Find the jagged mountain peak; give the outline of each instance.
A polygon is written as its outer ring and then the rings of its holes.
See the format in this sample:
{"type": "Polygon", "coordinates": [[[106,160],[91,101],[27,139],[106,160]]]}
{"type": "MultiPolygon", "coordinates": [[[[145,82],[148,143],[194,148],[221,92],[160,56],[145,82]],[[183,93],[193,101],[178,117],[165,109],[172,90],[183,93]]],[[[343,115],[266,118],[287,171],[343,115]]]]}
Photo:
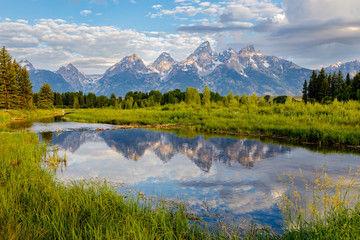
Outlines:
{"type": "Polygon", "coordinates": [[[71,63],[69,63],[66,67],[66,69],[74,69],[79,70],[71,63]]]}
{"type": "Polygon", "coordinates": [[[230,59],[232,57],[237,56],[237,52],[233,49],[232,48],[228,48],[228,49],[219,54],[219,60],[224,63],[230,59]]]}
{"type": "Polygon", "coordinates": [[[258,56],[263,56],[261,52],[256,51],[254,45],[249,45],[245,47],[240,50],[239,53],[241,57],[251,57],[255,55],[258,56]]]}
{"type": "Polygon", "coordinates": [[[159,63],[163,61],[166,61],[176,63],[176,61],[172,58],[170,54],[166,52],[162,52],[164,53],[161,53],[157,59],[156,59],[152,65],[154,65],[159,63]]]}
{"type": "Polygon", "coordinates": [[[137,54],[132,54],[131,56],[127,56],[122,59],[122,62],[136,62],[140,60],[142,63],[142,61],[137,54]]]}
{"type": "Polygon", "coordinates": [[[207,41],[206,41],[199,45],[199,46],[194,52],[192,55],[192,56],[197,57],[204,53],[207,53],[212,56],[217,54],[212,50],[210,43],[207,41]]]}
{"type": "Polygon", "coordinates": [[[325,68],[326,72],[336,72],[340,70],[344,73],[349,73],[351,77],[355,76],[359,71],[360,67],[360,61],[358,60],[354,60],[354,61],[343,63],[339,62],[335,64],[333,64],[325,68]]]}
{"type": "Polygon", "coordinates": [[[150,69],[151,68],[156,71],[161,72],[165,72],[171,69],[171,67],[177,63],[170,55],[169,53],[164,52],[162,53],[161,53],[159,57],[155,60],[153,64],[150,65],[150,69]]]}
{"type": "Polygon", "coordinates": [[[32,70],[36,70],[35,69],[31,63],[26,59],[24,59],[26,58],[22,59],[19,63],[21,67],[25,67],[28,71],[32,70]]]}
{"type": "Polygon", "coordinates": [[[245,47],[240,50],[240,52],[253,53],[257,52],[255,50],[255,49],[254,45],[249,45],[245,47]]]}
{"type": "Polygon", "coordinates": [[[122,59],[122,60],[111,67],[105,72],[104,76],[113,76],[114,74],[118,74],[119,72],[132,71],[138,73],[148,73],[152,71],[147,67],[146,66],[143,61],[138,55],[134,54],[130,55],[132,56],[127,56],[122,59]]]}
{"type": "Polygon", "coordinates": [[[70,63],[65,66],[60,67],[56,72],[56,73],[63,74],[67,73],[67,74],[71,73],[69,74],[77,74],[81,72],[71,63],[70,63]]]}

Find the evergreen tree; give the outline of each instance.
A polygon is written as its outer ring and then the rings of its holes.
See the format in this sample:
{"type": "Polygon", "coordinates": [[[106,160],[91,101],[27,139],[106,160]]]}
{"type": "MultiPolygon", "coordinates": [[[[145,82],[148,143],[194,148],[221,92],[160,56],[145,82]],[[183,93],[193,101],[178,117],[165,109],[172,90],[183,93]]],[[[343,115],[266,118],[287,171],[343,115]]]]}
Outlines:
{"type": "Polygon", "coordinates": [[[317,86],[318,90],[316,98],[318,102],[320,102],[328,96],[330,95],[330,85],[328,80],[327,75],[325,72],[324,68],[322,68],[318,76],[317,81],[317,86]]]}
{"type": "Polygon", "coordinates": [[[302,99],[305,103],[306,104],[307,104],[308,96],[308,88],[307,81],[306,79],[303,86],[303,90],[302,92],[303,94],[302,99]]]}
{"type": "Polygon", "coordinates": [[[60,93],[56,92],[54,93],[54,97],[55,101],[54,99],[54,104],[56,107],[60,107],[63,106],[62,98],[60,93]]]}
{"type": "Polygon", "coordinates": [[[335,95],[337,88],[336,89],[338,80],[338,76],[334,71],[333,74],[329,74],[328,80],[330,85],[330,94],[334,99],[335,95]]]}
{"type": "Polygon", "coordinates": [[[18,102],[18,94],[17,75],[15,67],[16,61],[12,62],[12,58],[5,48],[4,46],[0,52],[0,108],[10,109],[16,107],[18,102]]]}
{"type": "Polygon", "coordinates": [[[335,98],[337,94],[341,93],[345,89],[346,85],[344,81],[344,77],[342,72],[341,71],[340,69],[337,74],[337,76],[335,82],[335,87],[334,96],[335,98]]]}
{"type": "Polygon", "coordinates": [[[311,98],[316,99],[317,97],[318,90],[317,87],[317,78],[318,80],[317,74],[315,70],[313,70],[312,74],[309,81],[308,90],[308,98],[311,98]]]}
{"type": "Polygon", "coordinates": [[[115,106],[116,104],[116,100],[117,102],[115,94],[113,92],[110,97],[110,104],[111,106],[115,106]]]}
{"type": "Polygon", "coordinates": [[[352,95],[356,95],[358,89],[360,89],[360,75],[358,72],[354,77],[351,82],[351,89],[354,94],[352,95]]]}
{"type": "Polygon", "coordinates": [[[88,93],[86,99],[86,103],[89,108],[94,108],[97,104],[97,98],[95,94],[93,93],[88,93]]]}
{"type": "Polygon", "coordinates": [[[40,91],[38,97],[37,104],[38,108],[44,109],[48,109],[53,108],[53,93],[49,84],[47,83],[45,83],[40,89],[40,91]]]}
{"type": "Polygon", "coordinates": [[[211,93],[208,87],[206,86],[205,86],[203,94],[202,103],[204,105],[208,105],[210,104],[211,94],[211,93]]]}
{"type": "Polygon", "coordinates": [[[351,86],[351,80],[350,75],[351,74],[347,73],[346,78],[346,84],[348,87],[351,86]]]}
{"type": "Polygon", "coordinates": [[[30,80],[28,72],[26,68],[22,68],[19,64],[15,62],[14,65],[16,69],[18,75],[17,79],[18,87],[18,104],[19,108],[24,109],[28,109],[32,107],[33,106],[32,99],[33,92],[32,91],[32,84],[30,80]]]}

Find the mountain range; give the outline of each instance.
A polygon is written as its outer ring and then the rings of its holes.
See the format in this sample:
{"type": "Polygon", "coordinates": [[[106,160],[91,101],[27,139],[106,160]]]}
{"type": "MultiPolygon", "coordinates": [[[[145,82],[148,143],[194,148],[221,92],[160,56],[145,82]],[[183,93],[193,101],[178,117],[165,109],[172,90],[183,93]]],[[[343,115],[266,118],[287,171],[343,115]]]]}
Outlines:
{"type": "MultiPolygon", "coordinates": [[[[29,71],[30,78],[33,84],[33,91],[38,92],[43,83],[49,83],[54,91],[60,92],[75,91],[92,92],[98,95],[105,95],[110,96],[112,92],[117,96],[123,96],[130,91],[138,91],[147,92],[151,90],[169,91],[177,88],[183,91],[188,87],[193,87],[202,92],[206,84],[211,91],[226,95],[231,91],[240,95],[245,91],[248,95],[255,92],[259,95],[301,95],[303,81],[310,78],[312,70],[298,66],[290,61],[273,56],[267,56],[258,51],[251,45],[245,47],[238,51],[230,48],[221,53],[217,53],[211,48],[210,43],[206,41],[199,46],[196,50],[185,59],[179,62],[174,60],[169,54],[164,52],[151,64],[147,65],[135,54],[125,57],[119,62],[111,66],[103,75],[87,75],[79,71],[74,65],[70,64],[61,67],[56,71],[43,70],[35,69],[31,63],[25,59],[18,62],[29,71]]],[[[332,72],[340,70],[345,74],[349,73],[353,76],[360,71],[360,60],[351,62],[334,64],[324,69],[328,72],[332,72]]]]}

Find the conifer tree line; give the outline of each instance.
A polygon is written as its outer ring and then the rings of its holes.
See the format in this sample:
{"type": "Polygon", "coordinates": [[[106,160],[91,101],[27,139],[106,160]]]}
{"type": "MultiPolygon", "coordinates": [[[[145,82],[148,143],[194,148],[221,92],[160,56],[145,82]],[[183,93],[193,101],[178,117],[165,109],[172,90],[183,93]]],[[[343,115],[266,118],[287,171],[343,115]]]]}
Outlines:
{"type": "Polygon", "coordinates": [[[310,102],[316,102],[325,103],[334,100],[335,98],[340,101],[356,100],[360,100],[360,75],[358,72],[352,79],[349,74],[347,74],[345,80],[342,72],[340,71],[327,74],[323,67],[319,73],[314,70],[311,75],[309,81],[305,80],[303,87],[302,94],[302,98],[305,103],[310,102]]]}
{"type": "Polygon", "coordinates": [[[33,107],[32,102],[32,84],[30,80],[29,75],[26,69],[21,67],[11,56],[5,48],[4,46],[0,52],[0,109],[28,109],[33,107]]]}

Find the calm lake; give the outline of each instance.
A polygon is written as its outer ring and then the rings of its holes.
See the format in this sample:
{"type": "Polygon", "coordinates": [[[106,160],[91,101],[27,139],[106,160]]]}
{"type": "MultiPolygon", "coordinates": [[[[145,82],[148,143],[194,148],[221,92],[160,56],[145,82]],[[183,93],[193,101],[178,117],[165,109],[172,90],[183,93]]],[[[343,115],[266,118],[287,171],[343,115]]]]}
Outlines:
{"type": "MultiPolygon", "coordinates": [[[[312,178],[315,172],[315,168],[322,168],[327,162],[326,169],[329,176],[336,179],[349,173],[349,168],[356,169],[360,167],[360,156],[353,153],[337,152],[333,149],[324,149],[320,152],[311,151],[305,148],[276,142],[247,139],[236,137],[212,135],[208,136],[185,133],[180,134],[144,129],[118,129],[112,125],[66,122],[58,118],[45,120],[40,122],[13,123],[12,128],[26,128],[39,134],[40,139],[51,143],[59,147],[59,155],[66,154],[66,165],[57,169],[57,177],[62,181],[88,179],[103,179],[126,186],[150,196],[164,197],[175,200],[180,199],[185,200],[194,212],[204,216],[207,212],[221,214],[208,221],[225,221],[238,223],[245,219],[251,219],[259,224],[272,226],[275,230],[281,230],[282,216],[276,204],[279,200],[277,190],[282,193],[287,189],[280,184],[277,175],[299,173],[300,168],[305,177],[312,178]],[[331,153],[324,154],[325,150],[331,153]],[[100,128],[104,131],[96,131],[100,128]]],[[[119,187],[119,191],[124,191],[119,187]]]]}

